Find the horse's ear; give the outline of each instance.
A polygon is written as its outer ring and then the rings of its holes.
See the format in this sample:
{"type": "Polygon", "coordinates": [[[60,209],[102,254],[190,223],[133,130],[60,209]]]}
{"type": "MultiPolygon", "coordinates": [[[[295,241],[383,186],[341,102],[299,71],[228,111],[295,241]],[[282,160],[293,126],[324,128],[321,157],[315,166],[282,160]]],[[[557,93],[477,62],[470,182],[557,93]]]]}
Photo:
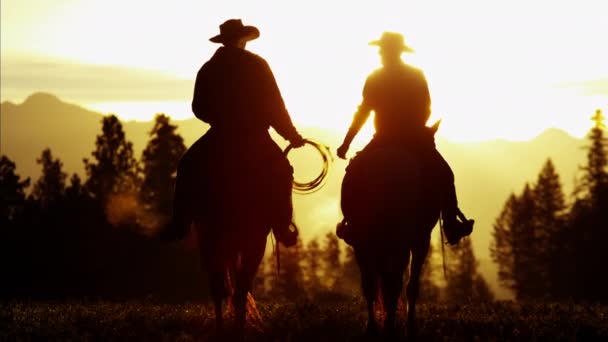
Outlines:
{"type": "Polygon", "coordinates": [[[441,122],[441,119],[437,120],[430,128],[430,130],[433,134],[434,135],[437,131],[441,122]]]}

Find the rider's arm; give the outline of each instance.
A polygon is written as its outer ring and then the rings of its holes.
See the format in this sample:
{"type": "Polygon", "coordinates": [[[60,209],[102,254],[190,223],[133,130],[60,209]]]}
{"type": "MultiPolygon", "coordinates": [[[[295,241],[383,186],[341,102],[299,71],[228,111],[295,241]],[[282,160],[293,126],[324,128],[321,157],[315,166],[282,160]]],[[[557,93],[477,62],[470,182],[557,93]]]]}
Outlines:
{"type": "Polygon", "coordinates": [[[273,74],[267,62],[263,61],[262,66],[263,70],[261,84],[265,98],[265,106],[269,113],[269,122],[271,127],[285,139],[291,142],[298,142],[302,140],[301,136],[297,131],[293,124],[285,105],[279,89],[273,74]]]}
{"type": "Polygon", "coordinates": [[[343,145],[349,146],[354,138],[363,126],[369,117],[372,109],[371,107],[364,98],[362,102],[359,106],[353,117],[353,119],[349,129],[343,141],[343,145]]]}
{"type": "Polygon", "coordinates": [[[193,97],[192,106],[192,110],[195,116],[199,119],[206,123],[211,124],[210,119],[210,105],[208,100],[210,96],[208,89],[208,81],[205,76],[207,72],[206,63],[199,71],[196,78],[193,97]]]}

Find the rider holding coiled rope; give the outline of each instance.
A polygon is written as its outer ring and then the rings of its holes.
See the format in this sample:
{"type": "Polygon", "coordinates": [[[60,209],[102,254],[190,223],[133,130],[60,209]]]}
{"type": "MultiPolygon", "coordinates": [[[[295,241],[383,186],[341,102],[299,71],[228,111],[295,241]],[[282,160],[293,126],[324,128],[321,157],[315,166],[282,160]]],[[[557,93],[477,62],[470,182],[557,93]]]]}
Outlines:
{"type": "Polygon", "coordinates": [[[293,211],[291,198],[293,175],[293,169],[279,147],[271,138],[268,131],[269,127],[273,127],[282,137],[289,141],[291,147],[302,147],[306,142],[293,125],[270,67],[262,57],[245,50],[246,43],[259,37],[259,30],[252,26],[244,26],[240,19],[231,19],[220,25],[220,34],[210,39],[211,42],[223,44],[198,72],[195,85],[192,109],[196,117],[210,125],[210,130],[189,149],[180,162],[175,196],[173,224],[182,227],[189,223],[180,221],[187,217],[186,212],[192,196],[201,196],[193,192],[192,183],[204,177],[210,182],[214,181],[213,176],[200,173],[202,167],[193,166],[201,156],[215,160],[232,158],[235,154],[246,155],[245,160],[249,163],[258,165],[261,170],[260,176],[273,182],[267,185],[266,191],[270,191],[272,229],[277,240],[287,247],[296,244],[298,232],[292,222],[293,211]],[[193,170],[198,170],[196,174],[192,174],[193,170]]]}

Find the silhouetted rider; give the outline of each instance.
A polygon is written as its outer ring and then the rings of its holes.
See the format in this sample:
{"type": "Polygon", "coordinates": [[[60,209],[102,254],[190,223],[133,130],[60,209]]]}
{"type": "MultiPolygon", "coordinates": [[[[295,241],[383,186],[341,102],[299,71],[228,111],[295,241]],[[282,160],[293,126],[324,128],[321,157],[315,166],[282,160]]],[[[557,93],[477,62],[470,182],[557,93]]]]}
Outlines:
{"type": "MultiPolygon", "coordinates": [[[[220,26],[220,34],[211,38],[211,42],[224,44],[215,53],[200,69],[197,75],[192,104],[192,109],[196,117],[210,125],[210,130],[189,149],[209,154],[225,154],[225,158],[231,158],[230,154],[247,149],[249,154],[248,158],[263,161],[268,174],[276,175],[271,186],[274,216],[272,224],[273,231],[278,241],[287,246],[295,245],[298,232],[290,229],[293,212],[291,198],[293,171],[286,157],[276,143],[271,139],[268,130],[271,126],[295,147],[301,147],[305,142],[292,123],[269,65],[262,57],[245,50],[246,43],[259,37],[259,30],[253,26],[243,26],[241,19],[229,19],[220,26]]],[[[180,164],[180,169],[188,168],[189,157],[187,152],[180,164]]]]}
{"type": "Polygon", "coordinates": [[[379,46],[383,67],[375,71],[367,78],[363,91],[363,100],[354,116],[352,123],[337,153],[339,157],[344,159],[352,140],[367,120],[371,111],[375,112],[374,124],[376,132],[372,140],[360,153],[366,153],[379,146],[401,146],[419,152],[426,164],[440,181],[442,197],[442,215],[444,222],[444,230],[449,243],[454,244],[472,232],[473,220],[466,220],[458,208],[453,173],[448,164],[435,148],[433,136],[426,127],[426,123],[430,116],[431,104],[429,89],[424,75],[422,71],[403,62],[400,55],[405,52],[414,52],[405,44],[402,34],[391,32],[384,32],[380,39],[369,44],[379,46]],[[458,221],[459,214],[464,222],[458,221]]]}

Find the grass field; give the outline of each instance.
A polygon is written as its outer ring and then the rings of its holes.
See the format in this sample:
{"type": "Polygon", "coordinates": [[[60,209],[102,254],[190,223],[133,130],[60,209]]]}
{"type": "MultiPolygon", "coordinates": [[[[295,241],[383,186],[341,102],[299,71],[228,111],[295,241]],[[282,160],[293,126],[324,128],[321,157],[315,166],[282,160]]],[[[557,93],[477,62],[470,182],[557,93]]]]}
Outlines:
{"type": "MultiPolygon", "coordinates": [[[[178,305],[143,303],[76,302],[72,303],[20,303],[0,303],[0,341],[71,341],[75,340],[102,341],[190,341],[225,340],[230,338],[214,335],[214,319],[212,306],[205,304],[184,304],[178,305]]],[[[419,340],[427,341],[608,341],[608,307],[599,305],[559,304],[518,304],[511,302],[497,302],[488,304],[445,305],[437,304],[421,304],[418,311],[419,340]]],[[[299,301],[295,303],[281,303],[257,302],[262,321],[250,320],[245,335],[245,341],[344,341],[361,340],[366,318],[363,301],[354,300],[337,303],[316,303],[309,301],[299,301]]]]}

